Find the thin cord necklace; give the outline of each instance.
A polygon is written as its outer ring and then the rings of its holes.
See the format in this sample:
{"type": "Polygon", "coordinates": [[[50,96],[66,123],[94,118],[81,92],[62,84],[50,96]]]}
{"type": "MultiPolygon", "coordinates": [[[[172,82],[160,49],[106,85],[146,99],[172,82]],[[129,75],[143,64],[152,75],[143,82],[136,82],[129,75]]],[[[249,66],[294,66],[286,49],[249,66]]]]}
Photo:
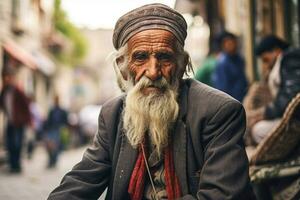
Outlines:
{"type": "Polygon", "coordinates": [[[147,171],[150,181],[152,188],[155,194],[155,200],[158,200],[157,195],[157,194],[154,184],[151,174],[148,163],[145,152],[143,144],[141,144],[142,153],[144,158],[147,171]]]}

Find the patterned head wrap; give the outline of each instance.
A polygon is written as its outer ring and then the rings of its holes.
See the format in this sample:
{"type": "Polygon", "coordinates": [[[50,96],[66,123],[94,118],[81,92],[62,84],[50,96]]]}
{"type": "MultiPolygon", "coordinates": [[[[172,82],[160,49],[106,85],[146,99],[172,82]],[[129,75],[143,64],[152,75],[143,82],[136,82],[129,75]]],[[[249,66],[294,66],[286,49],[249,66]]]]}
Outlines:
{"type": "Polygon", "coordinates": [[[153,4],[149,4],[135,9],[131,11],[120,17],[115,26],[113,37],[113,44],[116,49],[118,49],[124,45],[132,36],[140,32],[145,30],[156,29],[160,29],[169,31],[174,34],[174,35],[183,46],[184,42],[187,35],[187,25],[185,20],[182,15],[173,9],[167,6],[162,4],[155,3],[153,4]]]}

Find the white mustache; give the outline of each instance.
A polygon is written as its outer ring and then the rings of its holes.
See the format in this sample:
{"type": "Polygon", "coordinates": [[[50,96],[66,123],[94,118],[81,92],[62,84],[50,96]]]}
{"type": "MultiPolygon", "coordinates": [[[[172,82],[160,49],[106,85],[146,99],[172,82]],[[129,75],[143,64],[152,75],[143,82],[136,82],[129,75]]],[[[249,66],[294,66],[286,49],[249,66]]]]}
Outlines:
{"type": "Polygon", "coordinates": [[[157,80],[153,81],[145,76],[144,76],[137,82],[136,86],[138,89],[142,89],[146,87],[153,86],[151,87],[156,87],[162,89],[166,89],[170,88],[170,85],[164,77],[161,78],[157,80]]]}

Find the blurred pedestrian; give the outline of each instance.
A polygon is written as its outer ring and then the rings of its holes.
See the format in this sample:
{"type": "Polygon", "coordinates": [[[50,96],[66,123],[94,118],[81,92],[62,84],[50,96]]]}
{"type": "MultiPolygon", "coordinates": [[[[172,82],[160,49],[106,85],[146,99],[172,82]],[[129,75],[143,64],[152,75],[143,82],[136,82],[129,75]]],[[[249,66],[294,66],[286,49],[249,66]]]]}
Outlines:
{"type": "Polygon", "coordinates": [[[10,168],[10,172],[14,173],[18,173],[22,171],[21,160],[21,155],[24,136],[24,132],[26,127],[31,125],[31,118],[29,104],[29,100],[22,89],[17,85],[15,77],[15,72],[16,68],[19,64],[17,61],[9,57],[5,66],[6,68],[3,73],[3,88],[1,94],[1,106],[6,116],[7,121],[5,129],[6,146],[8,155],[8,159],[10,168]]]}
{"type": "Polygon", "coordinates": [[[211,48],[210,51],[207,56],[204,60],[200,67],[198,67],[198,68],[195,75],[195,79],[210,86],[213,86],[212,76],[215,70],[215,68],[217,64],[217,60],[220,52],[220,48],[219,48],[217,43],[216,40],[214,40],[211,48]]]}
{"type": "Polygon", "coordinates": [[[300,91],[300,76],[299,78],[300,70],[300,49],[288,49],[289,45],[287,42],[273,35],[268,35],[260,41],[256,48],[256,53],[261,59],[264,65],[266,65],[270,70],[268,78],[268,87],[270,88],[272,99],[270,103],[253,112],[247,113],[248,123],[251,128],[252,126],[251,134],[255,142],[259,143],[270,133],[272,128],[278,124],[288,104],[300,91]]]}
{"type": "Polygon", "coordinates": [[[215,71],[213,75],[213,86],[218,89],[221,90],[230,95],[242,103],[242,101],[247,91],[248,83],[245,74],[245,63],[243,58],[238,52],[238,43],[237,36],[231,33],[225,31],[218,35],[217,39],[219,44],[221,48],[221,53],[219,57],[217,62],[215,71]]]}
{"type": "Polygon", "coordinates": [[[64,132],[68,124],[68,114],[66,110],[62,108],[61,107],[59,101],[59,96],[55,96],[54,100],[54,104],[53,106],[50,110],[46,121],[45,128],[45,141],[49,159],[48,162],[48,168],[52,168],[56,166],[57,161],[59,154],[62,149],[62,134],[64,134],[64,132]]]}
{"type": "Polygon", "coordinates": [[[27,138],[27,155],[30,160],[32,157],[33,152],[35,148],[37,140],[41,137],[43,125],[43,122],[44,120],[39,107],[36,101],[35,100],[34,94],[31,94],[29,98],[30,102],[29,107],[30,107],[30,111],[32,118],[32,125],[31,127],[26,130],[28,130],[26,134],[27,138]]]}

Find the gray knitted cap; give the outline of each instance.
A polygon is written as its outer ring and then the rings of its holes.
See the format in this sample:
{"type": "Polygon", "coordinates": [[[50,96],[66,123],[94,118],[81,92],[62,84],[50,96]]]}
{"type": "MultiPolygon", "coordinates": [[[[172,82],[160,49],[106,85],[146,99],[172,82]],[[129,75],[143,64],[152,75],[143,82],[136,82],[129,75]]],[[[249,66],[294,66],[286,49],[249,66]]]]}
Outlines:
{"type": "Polygon", "coordinates": [[[187,25],[185,20],[182,15],[173,9],[165,5],[157,3],[149,4],[135,9],[127,13],[119,18],[115,26],[113,36],[113,44],[116,49],[118,49],[121,47],[135,34],[145,30],[156,29],[160,29],[169,31],[175,35],[175,36],[182,45],[184,45],[184,42],[187,35],[187,25]]]}

